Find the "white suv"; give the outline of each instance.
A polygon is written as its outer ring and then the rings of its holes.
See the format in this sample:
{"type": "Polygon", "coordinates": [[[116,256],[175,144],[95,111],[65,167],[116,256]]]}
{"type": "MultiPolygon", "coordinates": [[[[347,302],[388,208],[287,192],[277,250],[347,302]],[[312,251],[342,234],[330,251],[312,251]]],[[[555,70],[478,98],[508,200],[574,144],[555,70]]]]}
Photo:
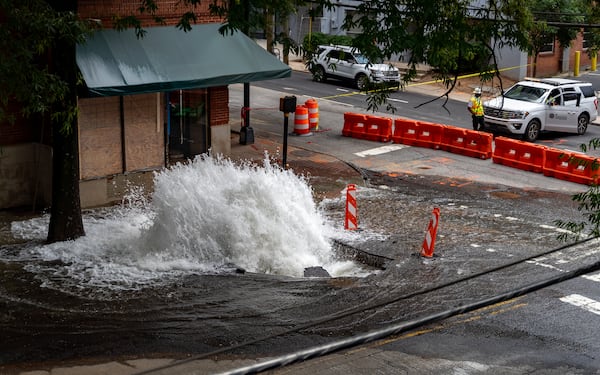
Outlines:
{"type": "Polygon", "coordinates": [[[526,79],[512,86],[502,95],[488,101],[484,102],[485,123],[488,127],[520,135],[527,141],[534,142],[542,131],[552,131],[574,133],[581,135],[586,132],[590,120],[594,120],[598,114],[598,102],[591,83],[559,78],[535,79],[526,79]]]}
{"type": "Polygon", "coordinates": [[[400,85],[400,74],[398,69],[390,64],[372,63],[355,48],[347,46],[338,46],[320,45],[311,63],[311,71],[313,75],[313,79],[318,82],[324,82],[328,78],[333,78],[353,81],[358,89],[363,90],[368,89],[371,83],[384,83],[399,89],[400,85]]]}

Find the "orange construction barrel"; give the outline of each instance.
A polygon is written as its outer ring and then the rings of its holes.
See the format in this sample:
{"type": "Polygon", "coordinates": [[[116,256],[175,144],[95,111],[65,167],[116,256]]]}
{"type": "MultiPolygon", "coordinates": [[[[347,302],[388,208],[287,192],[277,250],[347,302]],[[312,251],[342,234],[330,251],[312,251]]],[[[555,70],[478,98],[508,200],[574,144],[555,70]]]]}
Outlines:
{"type": "Polygon", "coordinates": [[[308,107],[298,105],[296,108],[295,113],[294,124],[294,128],[293,133],[296,135],[311,135],[309,123],[308,107]]]}
{"type": "Polygon", "coordinates": [[[311,130],[318,130],[319,116],[318,102],[314,99],[309,99],[305,102],[304,107],[308,108],[309,122],[309,126],[311,130]]]}

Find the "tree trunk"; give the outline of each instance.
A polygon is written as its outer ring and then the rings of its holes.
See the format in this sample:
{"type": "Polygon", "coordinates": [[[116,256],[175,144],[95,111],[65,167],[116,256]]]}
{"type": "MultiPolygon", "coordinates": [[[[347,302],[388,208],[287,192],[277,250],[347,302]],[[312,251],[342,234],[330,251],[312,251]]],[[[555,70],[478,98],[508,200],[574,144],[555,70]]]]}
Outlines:
{"type": "Polygon", "coordinates": [[[268,7],[265,12],[265,28],[266,48],[269,53],[274,54],[273,41],[274,43],[273,28],[273,13],[268,7]]]}
{"type": "MultiPolygon", "coordinates": [[[[79,180],[78,127],[76,111],[77,105],[76,87],[77,83],[76,46],[68,37],[63,40],[57,40],[52,49],[51,64],[52,69],[69,87],[69,92],[53,110],[54,114],[52,121],[52,144],[53,148],[52,173],[52,205],[47,242],[53,242],[71,240],[85,235],[81,212],[79,180]]],[[[49,2],[55,10],[77,12],[77,0],[56,0],[49,2]]]]}
{"type": "Polygon", "coordinates": [[[285,40],[284,46],[283,49],[283,63],[287,65],[289,65],[289,54],[290,50],[289,41],[289,18],[286,14],[283,17],[283,27],[284,31],[283,32],[285,40]]]}

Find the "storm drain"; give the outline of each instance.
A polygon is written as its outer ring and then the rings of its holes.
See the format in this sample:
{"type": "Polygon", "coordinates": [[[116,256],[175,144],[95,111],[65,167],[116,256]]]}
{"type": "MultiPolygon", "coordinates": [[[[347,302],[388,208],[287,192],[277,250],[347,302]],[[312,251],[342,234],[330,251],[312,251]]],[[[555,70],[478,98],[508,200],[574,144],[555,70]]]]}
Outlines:
{"type": "Polygon", "coordinates": [[[371,253],[367,251],[359,249],[351,245],[335,240],[333,241],[333,249],[338,257],[341,259],[351,260],[375,269],[384,270],[388,262],[392,261],[394,259],[371,253]]]}

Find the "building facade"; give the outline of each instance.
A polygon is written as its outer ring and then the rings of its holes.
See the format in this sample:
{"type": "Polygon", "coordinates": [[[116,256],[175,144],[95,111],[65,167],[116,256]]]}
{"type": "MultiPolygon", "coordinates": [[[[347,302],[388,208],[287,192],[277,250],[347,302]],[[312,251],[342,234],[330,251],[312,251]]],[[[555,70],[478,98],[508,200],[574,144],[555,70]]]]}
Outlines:
{"type": "MultiPolygon", "coordinates": [[[[174,160],[190,158],[208,151],[226,155],[230,153],[231,131],[229,123],[229,97],[228,84],[274,78],[260,73],[261,67],[252,63],[267,65],[276,59],[277,78],[289,73],[290,69],[245,36],[238,35],[225,38],[216,31],[221,19],[210,14],[207,3],[192,8],[178,1],[159,0],[156,16],[164,19],[165,25],[157,26],[151,16],[138,12],[139,0],[79,0],[78,12],[81,19],[92,19],[103,27],[77,51],[77,61],[88,91],[78,98],[79,151],[81,206],[87,208],[120,202],[130,187],[140,185],[152,187],[153,172],[169,165],[174,160]],[[145,38],[132,37],[134,31],[112,32],[114,18],[135,15],[148,32],[145,38]],[[181,15],[192,10],[197,18],[198,25],[192,25],[192,32],[174,31],[181,15]],[[235,49],[249,50],[252,55],[232,56],[215,53],[215,46],[224,53],[236,53],[235,49]],[[228,65],[227,60],[238,60],[228,65]]],[[[38,210],[51,205],[52,148],[49,125],[40,118],[18,118],[14,124],[0,123],[0,208],[31,206],[38,210]]]]}

